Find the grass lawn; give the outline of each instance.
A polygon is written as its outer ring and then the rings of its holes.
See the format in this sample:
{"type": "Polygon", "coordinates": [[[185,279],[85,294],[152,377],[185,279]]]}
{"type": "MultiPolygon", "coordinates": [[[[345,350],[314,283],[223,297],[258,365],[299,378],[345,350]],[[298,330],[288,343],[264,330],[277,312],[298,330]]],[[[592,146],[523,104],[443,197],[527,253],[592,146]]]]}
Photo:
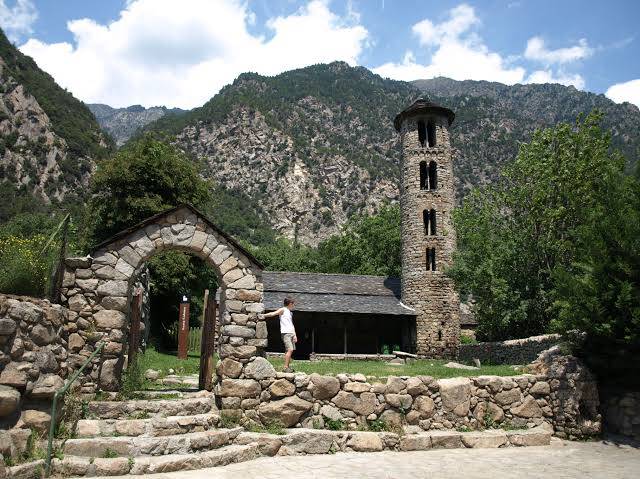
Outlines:
{"type": "MultiPolygon", "coordinates": [[[[342,373],[361,373],[367,376],[381,377],[394,376],[412,376],[423,375],[441,378],[488,375],[505,376],[516,375],[520,373],[508,365],[484,365],[478,370],[471,370],[448,368],[443,365],[450,361],[444,360],[417,360],[412,363],[404,365],[389,365],[381,361],[332,360],[312,361],[293,360],[292,365],[295,371],[309,373],[317,373],[325,375],[334,375],[342,373]]],[[[283,367],[283,358],[268,358],[277,370],[281,371],[283,367]]]]}
{"type": "MultiPolygon", "coordinates": [[[[417,360],[410,364],[394,366],[378,361],[330,360],[312,361],[293,360],[292,365],[297,372],[316,373],[327,375],[335,375],[341,373],[361,373],[367,376],[382,377],[393,376],[407,376],[426,375],[438,378],[487,375],[507,376],[520,374],[509,365],[484,365],[478,370],[468,370],[448,368],[444,367],[446,360],[417,360]]],[[[175,370],[177,375],[187,375],[198,374],[200,363],[199,353],[191,352],[186,360],[179,360],[175,354],[161,352],[149,347],[144,355],[140,355],[142,372],[149,368],[162,371],[162,376],[166,375],[170,368],[175,370]]],[[[283,369],[283,358],[268,358],[278,372],[283,369]]]]}

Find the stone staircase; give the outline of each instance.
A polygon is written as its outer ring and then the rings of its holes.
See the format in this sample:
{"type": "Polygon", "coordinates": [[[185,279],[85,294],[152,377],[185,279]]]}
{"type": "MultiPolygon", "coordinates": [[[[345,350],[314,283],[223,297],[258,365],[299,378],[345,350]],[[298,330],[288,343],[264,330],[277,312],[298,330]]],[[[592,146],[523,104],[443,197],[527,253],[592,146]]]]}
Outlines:
{"type": "Polygon", "coordinates": [[[175,399],[147,399],[124,401],[91,401],[88,406],[88,414],[92,419],[83,419],[78,422],[75,438],[66,440],[62,446],[62,459],[53,459],[52,464],[53,474],[68,476],[112,476],[130,474],[144,474],[211,467],[249,460],[261,455],[258,443],[232,444],[243,431],[241,427],[219,428],[220,417],[212,394],[197,393],[192,395],[182,394],[175,399]]]}
{"type": "MultiPolygon", "coordinates": [[[[323,454],[346,452],[409,451],[448,448],[489,448],[550,445],[552,431],[547,427],[541,426],[530,429],[516,430],[459,431],[447,430],[422,431],[414,426],[406,426],[404,433],[294,428],[286,430],[284,434],[269,434],[265,432],[249,432],[240,427],[224,427],[212,393],[178,393],[174,399],[153,398],[125,401],[92,401],[88,406],[88,418],[78,421],[76,436],[61,444],[62,458],[52,460],[52,473],[59,476],[117,476],[129,474],[147,474],[189,470],[219,466],[251,460],[261,456],[323,454]]],[[[8,477],[14,479],[28,476],[26,468],[19,465],[8,477]]]]}

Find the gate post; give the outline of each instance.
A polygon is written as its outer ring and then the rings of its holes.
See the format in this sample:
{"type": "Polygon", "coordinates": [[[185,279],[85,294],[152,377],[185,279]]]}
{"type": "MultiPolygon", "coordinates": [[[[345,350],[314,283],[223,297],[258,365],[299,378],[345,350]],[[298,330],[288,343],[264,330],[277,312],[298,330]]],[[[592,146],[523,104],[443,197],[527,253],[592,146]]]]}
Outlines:
{"type": "Polygon", "coordinates": [[[189,316],[190,305],[187,296],[183,294],[179,309],[178,338],[178,359],[187,359],[188,349],[189,316]]]}
{"type": "Polygon", "coordinates": [[[215,347],[216,308],[216,294],[209,296],[209,290],[205,290],[204,306],[205,304],[204,319],[202,329],[200,366],[199,383],[199,389],[211,391],[213,387],[212,379],[213,369],[213,355],[215,347]]]}

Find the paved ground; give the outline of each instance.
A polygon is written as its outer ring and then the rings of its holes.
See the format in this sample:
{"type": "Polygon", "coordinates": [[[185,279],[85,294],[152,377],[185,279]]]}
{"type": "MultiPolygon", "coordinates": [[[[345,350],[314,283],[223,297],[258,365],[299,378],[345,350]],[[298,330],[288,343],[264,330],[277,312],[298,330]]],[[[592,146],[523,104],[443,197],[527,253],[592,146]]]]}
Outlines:
{"type": "Polygon", "coordinates": [[[551,446],[522,448],[437,450],[416,452],[347,453],[328,455],[261,458],[253,461],[216,468],[145,476],[125,476],[152,479],[248,479],[252,478],[271,479],[295,478],[308,479],[342,479],[365,478],[377,479],[422,478],[436,479],[441,478],[487,479],[506,478],[529,479],[602,478],[613,479],[640,478],[640,449],[600,442],[569,442],[553,439],[551,446]]]}

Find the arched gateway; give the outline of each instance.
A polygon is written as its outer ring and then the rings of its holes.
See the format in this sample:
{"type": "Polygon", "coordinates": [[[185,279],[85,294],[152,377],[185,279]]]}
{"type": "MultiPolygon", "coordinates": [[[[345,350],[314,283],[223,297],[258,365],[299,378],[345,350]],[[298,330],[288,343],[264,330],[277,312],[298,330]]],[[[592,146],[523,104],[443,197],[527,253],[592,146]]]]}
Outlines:
{"type": "MultiPolygon", "coordinates": [[[[67,258],[61,292],[63,304],[73,312],[69,321],[76,322],[69,339],[70,366],[75,369],[90,355],[98,341],[104,338],[107,344],[102,354],[87,371],[82,389],[88,392],[99,388],[112,391],[119,389],[120,379],[128,335],[130,308],[135,272],[147,260],[160,251],[177,250],[196,255],[208,263],[216,271],[220,288],[221,332],[218,352],[225,365],[234,364],[233,378],[243,377],[244,366],[257,356],[261,356],[267,344],[267,330],[265,324],[257,321],[257,315],[263,311],[262,265],[248,252],[190,205],[182,205],[151,217],[136,225],[121,232],[96,247],[95,251],[85,258],[67,258]]],[[[219,367],[218,371],[221,376],[229,368],[219,367]]]]}

